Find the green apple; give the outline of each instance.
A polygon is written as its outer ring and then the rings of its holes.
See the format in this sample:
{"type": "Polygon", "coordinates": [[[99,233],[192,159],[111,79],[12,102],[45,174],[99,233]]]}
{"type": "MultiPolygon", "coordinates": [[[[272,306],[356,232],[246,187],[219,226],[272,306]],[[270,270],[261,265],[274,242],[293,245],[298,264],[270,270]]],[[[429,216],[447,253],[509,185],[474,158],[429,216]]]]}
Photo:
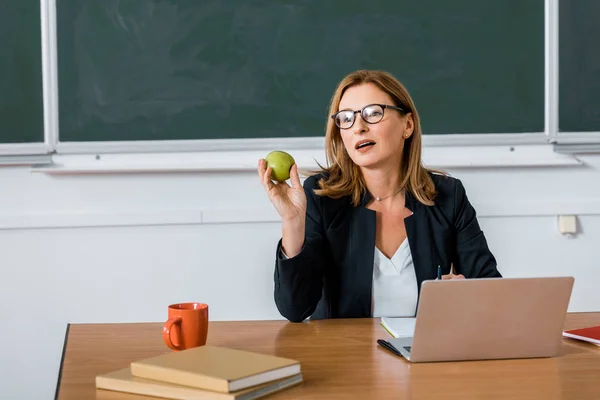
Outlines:
{"type": "Polygon", "coordinates": [[[291,155],[283,151],[272,151],[266,156],[265,161],[266,159],[267,168],[272,168],[271,179],[280,182],[284,182],[290,178],[290,168],[294,165],[295,161],[291,155]]]}

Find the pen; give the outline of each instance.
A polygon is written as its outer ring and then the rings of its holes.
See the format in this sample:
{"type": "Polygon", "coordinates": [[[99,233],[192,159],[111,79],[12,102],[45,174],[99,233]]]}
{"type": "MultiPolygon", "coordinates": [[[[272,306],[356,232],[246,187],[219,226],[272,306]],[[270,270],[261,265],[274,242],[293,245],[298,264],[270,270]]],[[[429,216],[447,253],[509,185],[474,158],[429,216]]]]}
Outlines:
{"type": "Polygon", "coordinates": [[[437,270],[437,279],[440,280],[442,279],[441,267],[442,266],[438,265],[437,270]]]}
{"type": "Polygon", "coordinates": [[[388,342],[382,339],[378,339],[377,342],[380,345],[391,352],[399,356],[402,356],[402,354],[394,347],[388,342]]]}

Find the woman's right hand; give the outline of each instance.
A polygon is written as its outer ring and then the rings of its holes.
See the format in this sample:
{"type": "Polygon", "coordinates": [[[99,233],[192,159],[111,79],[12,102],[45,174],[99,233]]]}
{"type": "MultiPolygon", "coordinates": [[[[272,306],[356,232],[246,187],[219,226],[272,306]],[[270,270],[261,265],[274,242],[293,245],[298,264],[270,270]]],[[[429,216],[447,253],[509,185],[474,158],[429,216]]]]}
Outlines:
{"type": "Polygon", "coordinates": [[[304,222],[306,211],[306,196],[303,188],[300,182],[296,163],[290,168],[290,178],[291,186],[284,182],[273,182],[270,177],[271,175],[271,168],[267,168],[267,162],[263,159],[259,159],[258,166],[258,174],[267,193],[269,199],[284,222],[291,221],[304,222]]]}

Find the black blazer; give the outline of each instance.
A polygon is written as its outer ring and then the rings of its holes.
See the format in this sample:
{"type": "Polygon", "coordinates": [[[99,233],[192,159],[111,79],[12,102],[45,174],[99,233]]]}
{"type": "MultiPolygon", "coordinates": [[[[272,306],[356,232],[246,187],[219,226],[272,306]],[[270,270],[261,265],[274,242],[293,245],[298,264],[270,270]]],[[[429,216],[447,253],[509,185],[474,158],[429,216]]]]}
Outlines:
{"type": "MultiPolygon", "coordinates": [[[[366,192],[359,207],[353,206],[349,197],[337,199],[316,195],[313,190],[318,188],[319,174],[306,179],[303,186],[307,197],[306,232],[304,247],[298,255],[289,259],[281,257],[281,239],[277,246],[274,280],[274,292],[275,302],[280,314],[292,322],[301,322],[309,316],[314,319],[372,317],[371,307],[376,225],[376,212],[365,207],[371,199],[370,193],[366,192]]],[[[502,277],[496,267],[496,261],[489,248],[476,218],[476,213],[469,201],[461,181],[455,178],[431,173],[437,192],[434,206],[425,206],[407,192],[406,197],[406,207],[414,213],[404,220],[417,280],[418,293],[424,280],[437,279],[437,266],[441,265],[443,274],[450,273],[452,264],[457,274],[463,274],[465,278],[502,277]]]]}

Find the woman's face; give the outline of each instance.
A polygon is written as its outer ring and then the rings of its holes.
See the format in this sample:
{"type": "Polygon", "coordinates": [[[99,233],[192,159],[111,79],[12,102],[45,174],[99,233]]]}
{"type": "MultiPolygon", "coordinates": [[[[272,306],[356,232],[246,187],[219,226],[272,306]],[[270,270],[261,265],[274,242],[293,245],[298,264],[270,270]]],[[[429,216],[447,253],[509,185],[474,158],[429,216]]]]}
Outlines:
{"type": "MultiPolygon", "coordinates": [[[[340,134],[347,152],[355,164],[363,168],[380,168],[386,166],[392,168],[398,168],[400,164],[405,140],[413,133],[414,125],[411,114],[404,115],[399,111],[385,107],[383,111],[383,117],[378,123],[367,123],[359,112],[354,115],[354,124],[348,129],[340,129],[340,134]]],[[[389,105],[393,106],[394,104],[390,96],[373,84],[362,84],[347,89],[341,99],[338,111],[347,110],[357,111],[362,110],[365,106],[375,104],[389,105]]],[[[370,108],[369,118],[374,121],[380,117],[379,109],[370,108]]]]}

